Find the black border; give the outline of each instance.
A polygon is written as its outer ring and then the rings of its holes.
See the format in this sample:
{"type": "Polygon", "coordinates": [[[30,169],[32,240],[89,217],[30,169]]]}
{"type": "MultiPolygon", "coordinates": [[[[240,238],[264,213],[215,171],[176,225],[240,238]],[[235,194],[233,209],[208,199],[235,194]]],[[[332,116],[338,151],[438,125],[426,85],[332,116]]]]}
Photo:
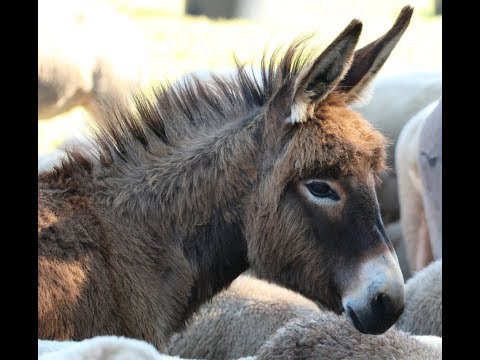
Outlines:
{"type": "MultiPolygon", "coordinates": [[[[443,337],[443,358],[458,357],[462,350],[474,347],[473,337],[477,331],[471,331],[477,324],[474,318],[476,314],[477,298],[475,294],[478,281],[475,273],[478,255],[474,248],[478,240],[475,225],[478,221],[476,207],[476,169],[478,149],[471,146],[479,142],[475,139],[469,139],[468,135],[476,136],[477,116],[475,106],[479,101],[468,97],[476,94],[475,66],[477,59],[474,53],[477,47],[475,24],[480,20],[468,18],[469,13],[475,16],[475,11],[465,4],[454,7],[454,2],[446,1],[443,5],[442,17],[443,27],[443,164],[443,337]],[[454,83],[463,80],[463,85],[454,83]]],[[[10,3],[5,11],[4,36],[8,50],[4,49],[3,59],[7,60],[6,73],[3,114],[4,140],[3,192],[7,197],[3,204],[7,219],[3,241],[8,247],[4,254],[3,269],[6,281],[4,286],[3,297],[10,305],[4,305],[4,313],[8,318],[3,325],[8,338],[28,342],[31,347],[11,345],[15,352],[15,358],[29,358],[28,354],[36,358],[38,333],[37,290],[38,279],[37,258],[37,192],[38,127],[35,68],[38,60],[38,3],[10,3]],[[17,4],[19,9],[12,9],[17,4]]]]}

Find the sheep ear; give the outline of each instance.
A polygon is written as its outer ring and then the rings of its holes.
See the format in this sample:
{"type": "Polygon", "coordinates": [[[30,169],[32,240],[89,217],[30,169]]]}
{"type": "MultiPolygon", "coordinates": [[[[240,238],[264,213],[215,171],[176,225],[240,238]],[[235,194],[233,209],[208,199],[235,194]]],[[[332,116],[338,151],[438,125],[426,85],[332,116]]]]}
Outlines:
{"type": "Polygon", "coordinates": [[[286,120],[290,124],[305,122],[308,118],[308,109],[326,97],[335,87],[340,81],[348,70],[352,60],[355,47],[358,41],[362,28],[362,23],[355,19],[343,31],[321,54],[318,58],[300,72],[295,82],[290,116],[286,120]]]}
{"type": "Polygon", "coordinates": [[[381,68],[402,36],[409,24],[413,13],[413,8],[409,6],[404,6],[391,29],[384,35],[375,41],[354,52],[353,62],[347,73],[343,79],[338,85],[336,90],[348,94],[347,102],[358,100],[381,68]]]}

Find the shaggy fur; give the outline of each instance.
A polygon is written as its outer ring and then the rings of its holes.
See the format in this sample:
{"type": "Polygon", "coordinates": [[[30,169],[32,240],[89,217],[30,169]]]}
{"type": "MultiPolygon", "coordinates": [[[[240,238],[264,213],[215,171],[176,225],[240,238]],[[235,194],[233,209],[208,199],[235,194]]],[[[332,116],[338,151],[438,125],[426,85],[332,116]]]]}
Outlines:
{"type": "Polygon", "coordinates": [[[396,325],[401,330],[419,335],[429,335],[442,336],[442,260],[438,260],[429,265],[417,273],[406,283],[406,296],[405,309],[398,321],[396,325]]]}
{"type": "Polygon", "coordinates": [[[362,334],[352,329],[345,318],[328,313],[318,313],[307,317],[294,319],[276,332],[274,336],[257,351],[256,360],[295,359],[320,359],[343,360],[400,359],[411,360],[438,360],[442,358],[442,351],[435,347],[419,341],[415,338],[393,328],[381,335],[375,336],[362,334]]]}
{"type": "Polygon", "coordinates": [[[230,287],[217,295],[209,302],[203,305],[193,317],[184,331],[173,336],[165,352],[171,355],[178,355],[184,358],[226,359],[234,359],[244,356],[253,356],[257,351],[274,332],[291,320],[311,313],[320,311],[316,304],[298,294],[281,287],[266,282],[247,275],[241,275],[232,283],[230,287]]]}
{"type": "MultiPolygon", "coordinates": [[[[228,359],[255,355],[267,340],[291,320],[325,313],[325,309],[319,309],[315,304],[296,293],[250,276],[242,275],[233,282],[230,287],[217,295],[209,302],[203,305],[193,317],[184,331],[173,336],[166,352],[171,355],[178,355],[184,358],[228,359]]],[[[419,280],[412,279],[407,286],[407,309],[402,317],[404,325],[399,328],[406,331],[430,328],[439,321],[441,331],[441,296],[440,299],[440,318],[436,309],[439,297],[437,293],[427,293],[439,289],[435,285],[419,287],[419,280]],[[419,289],[419,293],[415,293],[412,289],[419,289]],[[431,304],[429,300],[430,296],[434,297],[431,304]]],[[[340,338],[344,348],[340,352],[355,345],[357,341],[364,341],[355,336],[348,338],[350,331],[338,329],[349,326],[337,317],[328,318],[334,324],[324,328],[329,336],[340,338]]],[[[385,340],[377,340],[390,342],[390,346],[397,347],[396,351],[405,352],[402,342],[411,342],[410,338],[406,340],[404,335],[396,331],[385,340]]],[[[441,351],[441,337],[419,337],[421,341],[432,344],[441,351]]],[[[379,346],[367,336],[365,346],[379,346]]],[[[431,331],[414,332],[414,334],[435,334],[431,331]]],[[[358,356],[361,350],[354,350],[352,357],[358,356]]],[[[437,280],[420,276],[421,281],[437,280]]],[[[330,344],[322,339],[321,343],[326,347],[330,344]]],[[[412,355],[421,358],[422,352],[417,353],[412,355]]],[[[323,318],[319,326],[324,326],[325,321],[323,318]]],[[[386,356],[383,350],[378,355],[386,356]]]]}
{"type": "MultiPolygon", "coordinates": [[[[314,70],[305,83],[307,96],[291,97],[299,72],[319,57],[304,52],[305,41],[296,42],[283,54],[263,63],[261,81],[253,77],[239,64],[237,76],[229,81],[217,79],[205,84],[193,79],[186,84],[156,90],[154,100],[138,95],[134,111],[113,103],[107,106],[105,120],[98,127],[92,151],[87,153],[77,150],[69,153],[68,158],[51,170],[39,174],[38,281],[38,332],[41,339],[82,339],[104,334],[122,335],[146,340],[161,349],[172,332],[178,331],[193,312],[250,266],[261,276],[296,290],[338,312],[342,310],[341,295],[354,281],[361,260],[393,249],[384,232],[374,191],[374,182],[384,168],[385,138],[347,105],[360,89],[352,84],[335,86],[341,79],[355,55],[353,50],[361,31],[361,24],[354,20],[320,56],[323,60],[314,64],[325,68],[325,76],[314,70]],[[341,204],[344,214],[310,204],[300,192],[301,181],[313,177],[327,178],[338,183],[346,198],[341,204]],[[304,98],[309,118],[301,124],[289,124],[287,119],[299,98],[304,98]]],[[[413,10],[406,6],[388,34],[402,34],[408,25],[413,10]]],[[[370,55],[374,60],[364,76],[376,73],[386,59],[385,52],[374,47],[370,55]]],[[[385,45],[391,51],[398,40],[397,36],[385,45]]]]}
{"type": "Polygon", "coordinates": [[[122,337],[110,336],[101,336],[84,340],[79,342],[71,341],[38,341],[38,360],[134,360],[174,360],[179,358],[160,354],[152,345],[142,341],[122,337]]]}
{"type": "MultiPolygon", "coordinates": [[[[159,353],[152,345],[142,341],[127,338],[111,336],[101,336],[77,342],[71,341],[38,341],[38,360],[129,360],[133,359],[140,360],[182,360],[178,357],[173,357],[159,353]]],[[[429,354],[433,353],[441,355],[442,345],[441,338],[430,336],[416,336],[415,339],[422,343],[427,345],[418,345],[418,343],[414,342],[415,347],[419,347],[421,351],[414,349],[414,353],[402,358],[409,359],[417,359],[416,353],[429,354]]],[[[238,358],[237,360],[256,360],[256,356],[238,358]]],[[[381,358],[380,356],[389,356],[381,349],[377,355],[381,358]]],[[[407,343],[412,342],[412,338],[400,339],[407,343]]],[[[394,346],[400,342],[396,339],[394,346]]],[[[343,346],[343,350],[347,347],[343,346]]]]}
{"type": "Polygon", "coordinates": [[[442,351],[442,337],[431,335],[418,335],[416,336],[412,336],[416,339],[422,342],[431,346],[440,351],[442,351]]]}

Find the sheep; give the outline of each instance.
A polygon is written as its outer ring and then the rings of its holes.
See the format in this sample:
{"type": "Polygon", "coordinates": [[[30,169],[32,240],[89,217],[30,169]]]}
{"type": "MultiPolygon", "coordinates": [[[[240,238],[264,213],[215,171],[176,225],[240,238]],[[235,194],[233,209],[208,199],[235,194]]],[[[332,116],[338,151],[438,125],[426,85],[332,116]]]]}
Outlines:
{"type": "MultiPolygon", "coordinates": [[[[430,345],[431,339],[424,342],[405,333],[392,328],[382,335],[365,335],[352,328],[345,317],[341,317],[331,313],[324,312],[294,319],[276,332],[256,353],[255,360],[294,359],[328,359],[333,360],[340,359],[347,360],[351,359],[360,360],[385,359],[426,360],[434,360],[442,358],[441,346],[430,345]]],[[[440,338],[435,343],[442,342],[440,338]]]]}
{"type": "MultiPolygon", "coordinates": [[[[174,357],[159,353],[153,345],[142,340],[117,336],[99,336],[79,341],[68,341],[38,340],[38,360],[134,360],[196,360],[194,359],[182,359],[178,357],[174,357]]],[[[237,360],[255,360],[254,357],[238,358],[237,360]]]]}
{"type": "Polygon", "coordinates": [[[405,289],[406,298],[404,311],[396,324],[399,329],[417,335],[429,335],[442,336],[442,260],[441,259],[432,263],[417,273],[407,281],[405,289]]]}
{"type": "Polygon", "coordinates": [[[80,341],[62,341],[38,340],[38,360],[129,360],[133,359],[140,360],[179,360],[179,358],[160,354],[153,345],[141,340],[134,339],[116,336],[100,336],[80,341]]]}
{"type": "MultiPolygon", "coordinates": [[[[427,105],[441,96],[442,88],[442,74],[437,72],[411,72],[387,76],[380,76],[373,83],[371,99],[365,104],[359,104],[353,107],[367,119],[387,137],[392,141],[391,145],[387,150],[387,164],[394,170],[396,162],[394,155],[400,132],[407,121],[415,114],[427,105]],[[389,111],[384,110],[388,107],[389,111]]],[[[400,220],[400,209],[397,188],[397,174],[393,170],[382,176],[382,184],[377,192],[378,200],[381,206],[382,218],[386,224],[400,220]]]]}
{"type": "Polygon", "coordinates": [[[423,185],[422,195],[426,221],[427,222],[432,254],[434,259],[439,259],[442,255],[442,100],[440,99],[439,103],[432,113],[426,119],[419,136],[419,150],[417,157],[420,179],[423,185]]]}
{"type": "MultiPolygon", "coordinates": [[[[438,99],[427,106],[410,119],[401,131],[395,150],[395,163],[398,181],[398,188],[402,231],[411,271],[417,271],[425,267],[428,263],[441,257],[441,211],[427,218],[424,194],[428,197],[439,197],[440,203],[436,198],[434,202],[441,207],[441,158],[435,157],[436,165],[435,173],[436,177],[435,183],[439,181],[440,187],[434,187],[437,191],[433,193],[427,190],[434,184],[424,182],[420,170],[423,159],[419,156],[421,152],[420,148],[425,145],[420,142],[423,128],[426,122],[432,115],[436,115],[434,120],[440,122],[441,130],[441,99],[438,99]],[[437,250],[434,257],[432,248],[437,250]],[[440,114],[435,110],[440,108],[440,114]],[[436,235],[431,238],[430,234],[436,235]]],[[[430,182],[433,177],[429,176],[430,182]]],[[[427,204],[432,202],[427,200],[427,204]]]]}
{"type": "Polygon", "coordinates": [[[167,354],[190,358],[227,359],[233,359],[245,356],[253,356],[255,352],[275,331],[293,318],[321,310],[315,303],[294,292],[247,275],[241,275],[232,283],[228,289],[215,296],[211,301],[203,306],[192,318],[186,330],[181,334],[174,334],[166,350],[167,354]]]}
{"type": "Polygon", "coordinates": [[[442,351],[442,337],[433,335],[413,335],[413,339],[414,338],[439,350],[442,351]]]}
{"type": "Polygon", "coordinates": [[[60,115],[78,106],[82,106],[91,113],[94,119],[98,120],[98,108],[97,99],[104,100],[118,95],[126,98],[130,91],[144,86],[148,82],[151,57],[147,51],[152,47],[147,37],[134,27],[129,19],[106,7],[90,1],[78,1],[44,0],[39,5],[38,26],[38,115],[41,120],[60,115]]]}
{"type": "MultiPolygon", "coordinates": [[[[379,359],[395,357],[405,359],[441,359],[442,339],[437,336],[411,336],[403,331],[410,331],[415,334],[435,334],[434,331],[416,331],[411,327],[399,326],[402,331],[393,327],[383,335],[375,336],[361,334],[350,325],[344,316],[340,316],[327,312],[311,301],[294,292],[247,275],[240,275],[227,290],[223,291],[202,307],[192,319],[185,332],[173,336],[166,352],[169,356],[157,353],[151,345],[139,340],[127,339],[122,337],[104,336],[77,342],[66,341],[64,342],[39,340],[39,360],[58,360],[69,359],[76,355],[76,359],[92,358],[96,360],[121,359],[130,355],[137,359],[166,360],[178,359],[170,356],[199,359],[237,359],[248,360],[296,358],[300,357],[338,359],[379,359]]],[[[433,264],[407,282],[407,306],[405,312],[407,318],[414,315],[412,308],[421,295],[412,292],[413,285],[426,284],[431,280],[428,276],[436,269],[437,279],[441,268],[441,261],[433,264]]],[[[441,320],[436,309],[425,309],[424,303],[429,299],[425,299],[419,306],[423,312],[437,314],[437,319],[441,320]]],[[[432,297],[441,301],[441,287],[439,292],[432,297]]],[[[404,325],[410,323],[402,317],[404,325]]],[[[441,335],[441,321],[440,330],[436,334],[441,335]]]]}
{"type": "MultiPolygon", "coordinates": [[[[295,329],[299,325],[286,325],[293,321],[305,321],[297,319],[314,318],[318,325],[307,323],[305,336],[310,337],[319,347],[324,347],[327,354],[331,352],[340,354],[345,358],[351,350],[353,358],[360,358],[364,347],[377,349],[377,358],[385,358],[390,351],[396,354],[409,354],[412,348],[410,359],[422,358],[431,353],[426,359],[438,358],[428,344],[436,341],[429,338],[424,345],[412,337],[396,329],[389,330],[385,335],[377,336],[364,335],[353,329],[344,316],[331,314],[304,297],[288,290],[247,275],[242,275],[234,281],[228,289],[219,294],[201,308],[191,321],[184,332],[173,336],[166,350],[169,355],[178,355],[184,358],[230,359],[259,355],[259,358],[268,358],[267,353],[274,358],[277,353],[269,346],[265,347],[271,337],[275,342],[282,334],[281,327],[286,326],[295,329]],[[317,336],[310,329],[324,329],[325,337],[317,336]],[[353,348],[360,343],[360,349],[353,348]],[[340,345],[334,341],[341,339],[340,345]],[[386,345],[385,351],[381,346],[386,345]]],[[[296,330],[287,330],[285,341],[289,342],[291,337],[300,336],[295,334],[296,330]]],[[[309,356],[320,355],[315,346],[309,356]]],[[[287,348],[280,346],[285,356],[290,355],[287,348]]]]}
{"type": "MultiPolygon", "coordinates": [[[[242,357],[237,360],[255,360],[276,358],[317,358],[340,359],[367,359],[368,354],[373,354],[370,359],[382,359],[386,357],[394,357],[398,354],[403,359],[441,359],[442,343],[441,338],[430,336],[411,337],[400,332],[393,333],[389,331],[380,337],[368,335],[354,335],[351,342],[336,343],[339,337],[343,340],[344,324],[331,314],[322,314],[322,316],[298,318],[291,321],[284,327],[278,330],[272,338],[262,346],[256,356],[242,357]],[[333,331],[325,332],[326,327],[333,331]],[[339,333],[339,323],[341,327],[339,333]],[[289,346],[294,342],[294,346],[289,346]]],[[[80,341],[60,341],[38,340],[38,360],[127,360],[131,359],[142,360],[181,360],[181,358],[161,354],[150,344],[141,340],[115,336],[100,336],[80,341]]]]}

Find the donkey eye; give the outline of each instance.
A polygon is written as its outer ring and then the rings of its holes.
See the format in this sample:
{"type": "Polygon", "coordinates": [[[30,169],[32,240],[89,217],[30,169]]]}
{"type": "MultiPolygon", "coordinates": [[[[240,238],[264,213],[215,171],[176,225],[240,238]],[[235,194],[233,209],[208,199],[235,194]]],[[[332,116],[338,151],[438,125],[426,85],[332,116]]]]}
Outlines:
{"type": "Polygon", "coordinates": [[[339,200],[339,196],[338,195],[327,183],[323,182],[313,182],[306,185],[311,194],[315,196],[315,197],[324,198],[329,198],[333,200],[339,200]]]}

